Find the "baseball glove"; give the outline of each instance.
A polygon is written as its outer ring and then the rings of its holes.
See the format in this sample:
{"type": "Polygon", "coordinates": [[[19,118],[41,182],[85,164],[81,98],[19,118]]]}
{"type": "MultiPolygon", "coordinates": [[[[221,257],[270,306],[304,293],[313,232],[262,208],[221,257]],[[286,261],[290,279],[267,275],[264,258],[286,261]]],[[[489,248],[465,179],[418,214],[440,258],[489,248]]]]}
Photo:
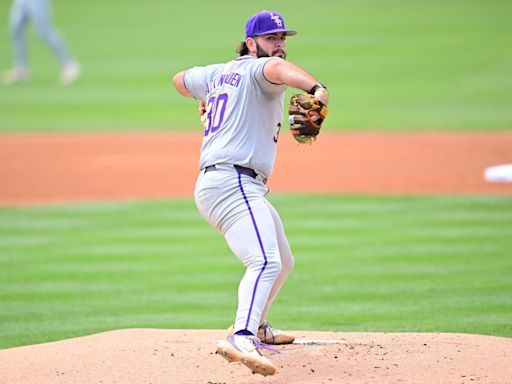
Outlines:
{"type": "Polygon", "coordinates": [[[290,101],[289,112],[288,110],[290,129],[296,141],[302,144],[311,144],[316,138],[316,136],[320,133],[320,129],[327,115],[328,109],[326,105],[324,104],[313,95],[305,93],[303,94],[296,94],[291,97],[290,101]]]}

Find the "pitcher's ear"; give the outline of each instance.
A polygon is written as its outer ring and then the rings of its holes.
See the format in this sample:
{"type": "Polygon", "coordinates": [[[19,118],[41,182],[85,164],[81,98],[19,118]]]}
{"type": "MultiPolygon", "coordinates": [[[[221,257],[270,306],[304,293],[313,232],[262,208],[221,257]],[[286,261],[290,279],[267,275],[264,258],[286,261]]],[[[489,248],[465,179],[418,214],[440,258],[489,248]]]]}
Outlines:
{"type": "Polygon", "coordinates": [[[254,55],[256,52],[256,42],[254,38],[250,37],[249,37],[245,40],[249,53],[249,54],[254,55]]]}

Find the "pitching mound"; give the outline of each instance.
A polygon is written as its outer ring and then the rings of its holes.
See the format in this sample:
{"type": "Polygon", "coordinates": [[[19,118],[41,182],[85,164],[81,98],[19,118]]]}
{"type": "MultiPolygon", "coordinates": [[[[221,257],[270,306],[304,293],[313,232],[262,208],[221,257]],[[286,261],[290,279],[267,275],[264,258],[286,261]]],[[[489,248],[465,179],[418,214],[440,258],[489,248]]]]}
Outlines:
{"type": "Polygon", "coordinates": [[[278,372],[270,378],[251,374],[246,367],[237,363],[229,364],[215,353],[216,341],[224,336],[224,331],[212,330],[178,330],[126,329],[50,343],[0,350],[0,383],[153,383],[278,383],[444,383],[508,383],[512,375],[512,339],[478,335],[430,333],[333,333],[296,331],[297,344],[276,347],[280,353],[264,352],[278,367],[278,372]]]}

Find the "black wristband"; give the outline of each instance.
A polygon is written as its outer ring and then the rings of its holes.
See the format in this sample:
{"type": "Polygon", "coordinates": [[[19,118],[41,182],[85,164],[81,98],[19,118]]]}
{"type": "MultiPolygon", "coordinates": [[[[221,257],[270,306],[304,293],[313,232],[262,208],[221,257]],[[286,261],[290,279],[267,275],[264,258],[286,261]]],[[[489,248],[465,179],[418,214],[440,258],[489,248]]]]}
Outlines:
{"type": "Polygon", "coordinates": [[[324,85],[320,83],[318,83],[314,85],[308,93],[312,95],[314,95],[316,91],[320,88],[323,88],[327,90],[327,87],[324,85]]]}

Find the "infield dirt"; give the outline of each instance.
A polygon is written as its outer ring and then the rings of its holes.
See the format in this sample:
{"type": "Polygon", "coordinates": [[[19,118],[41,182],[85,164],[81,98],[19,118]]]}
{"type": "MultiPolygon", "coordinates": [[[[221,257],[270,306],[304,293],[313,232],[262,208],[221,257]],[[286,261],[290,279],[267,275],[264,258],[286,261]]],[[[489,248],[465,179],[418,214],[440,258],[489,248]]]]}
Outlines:
{"type": "MultiPolygon", "coordinates": [[[[389,133],[385,134],[357,133],[322,134],[313,146],[300,146],[288,135],[281,134],[275,171],[269,182],[271,192],[291,192],[369,194],[483,194],[512,195],[512,183],[489,183],[484,180],[485,167],[512,162],[512,133],[508,132],[485,133],[389,133]]],[[[201,136],[192,134],[145,133],[95,134],[0,134],[0,205],[19,205],[79,201],[185,197],[192,197],[197,172],[201,136]]]]}

